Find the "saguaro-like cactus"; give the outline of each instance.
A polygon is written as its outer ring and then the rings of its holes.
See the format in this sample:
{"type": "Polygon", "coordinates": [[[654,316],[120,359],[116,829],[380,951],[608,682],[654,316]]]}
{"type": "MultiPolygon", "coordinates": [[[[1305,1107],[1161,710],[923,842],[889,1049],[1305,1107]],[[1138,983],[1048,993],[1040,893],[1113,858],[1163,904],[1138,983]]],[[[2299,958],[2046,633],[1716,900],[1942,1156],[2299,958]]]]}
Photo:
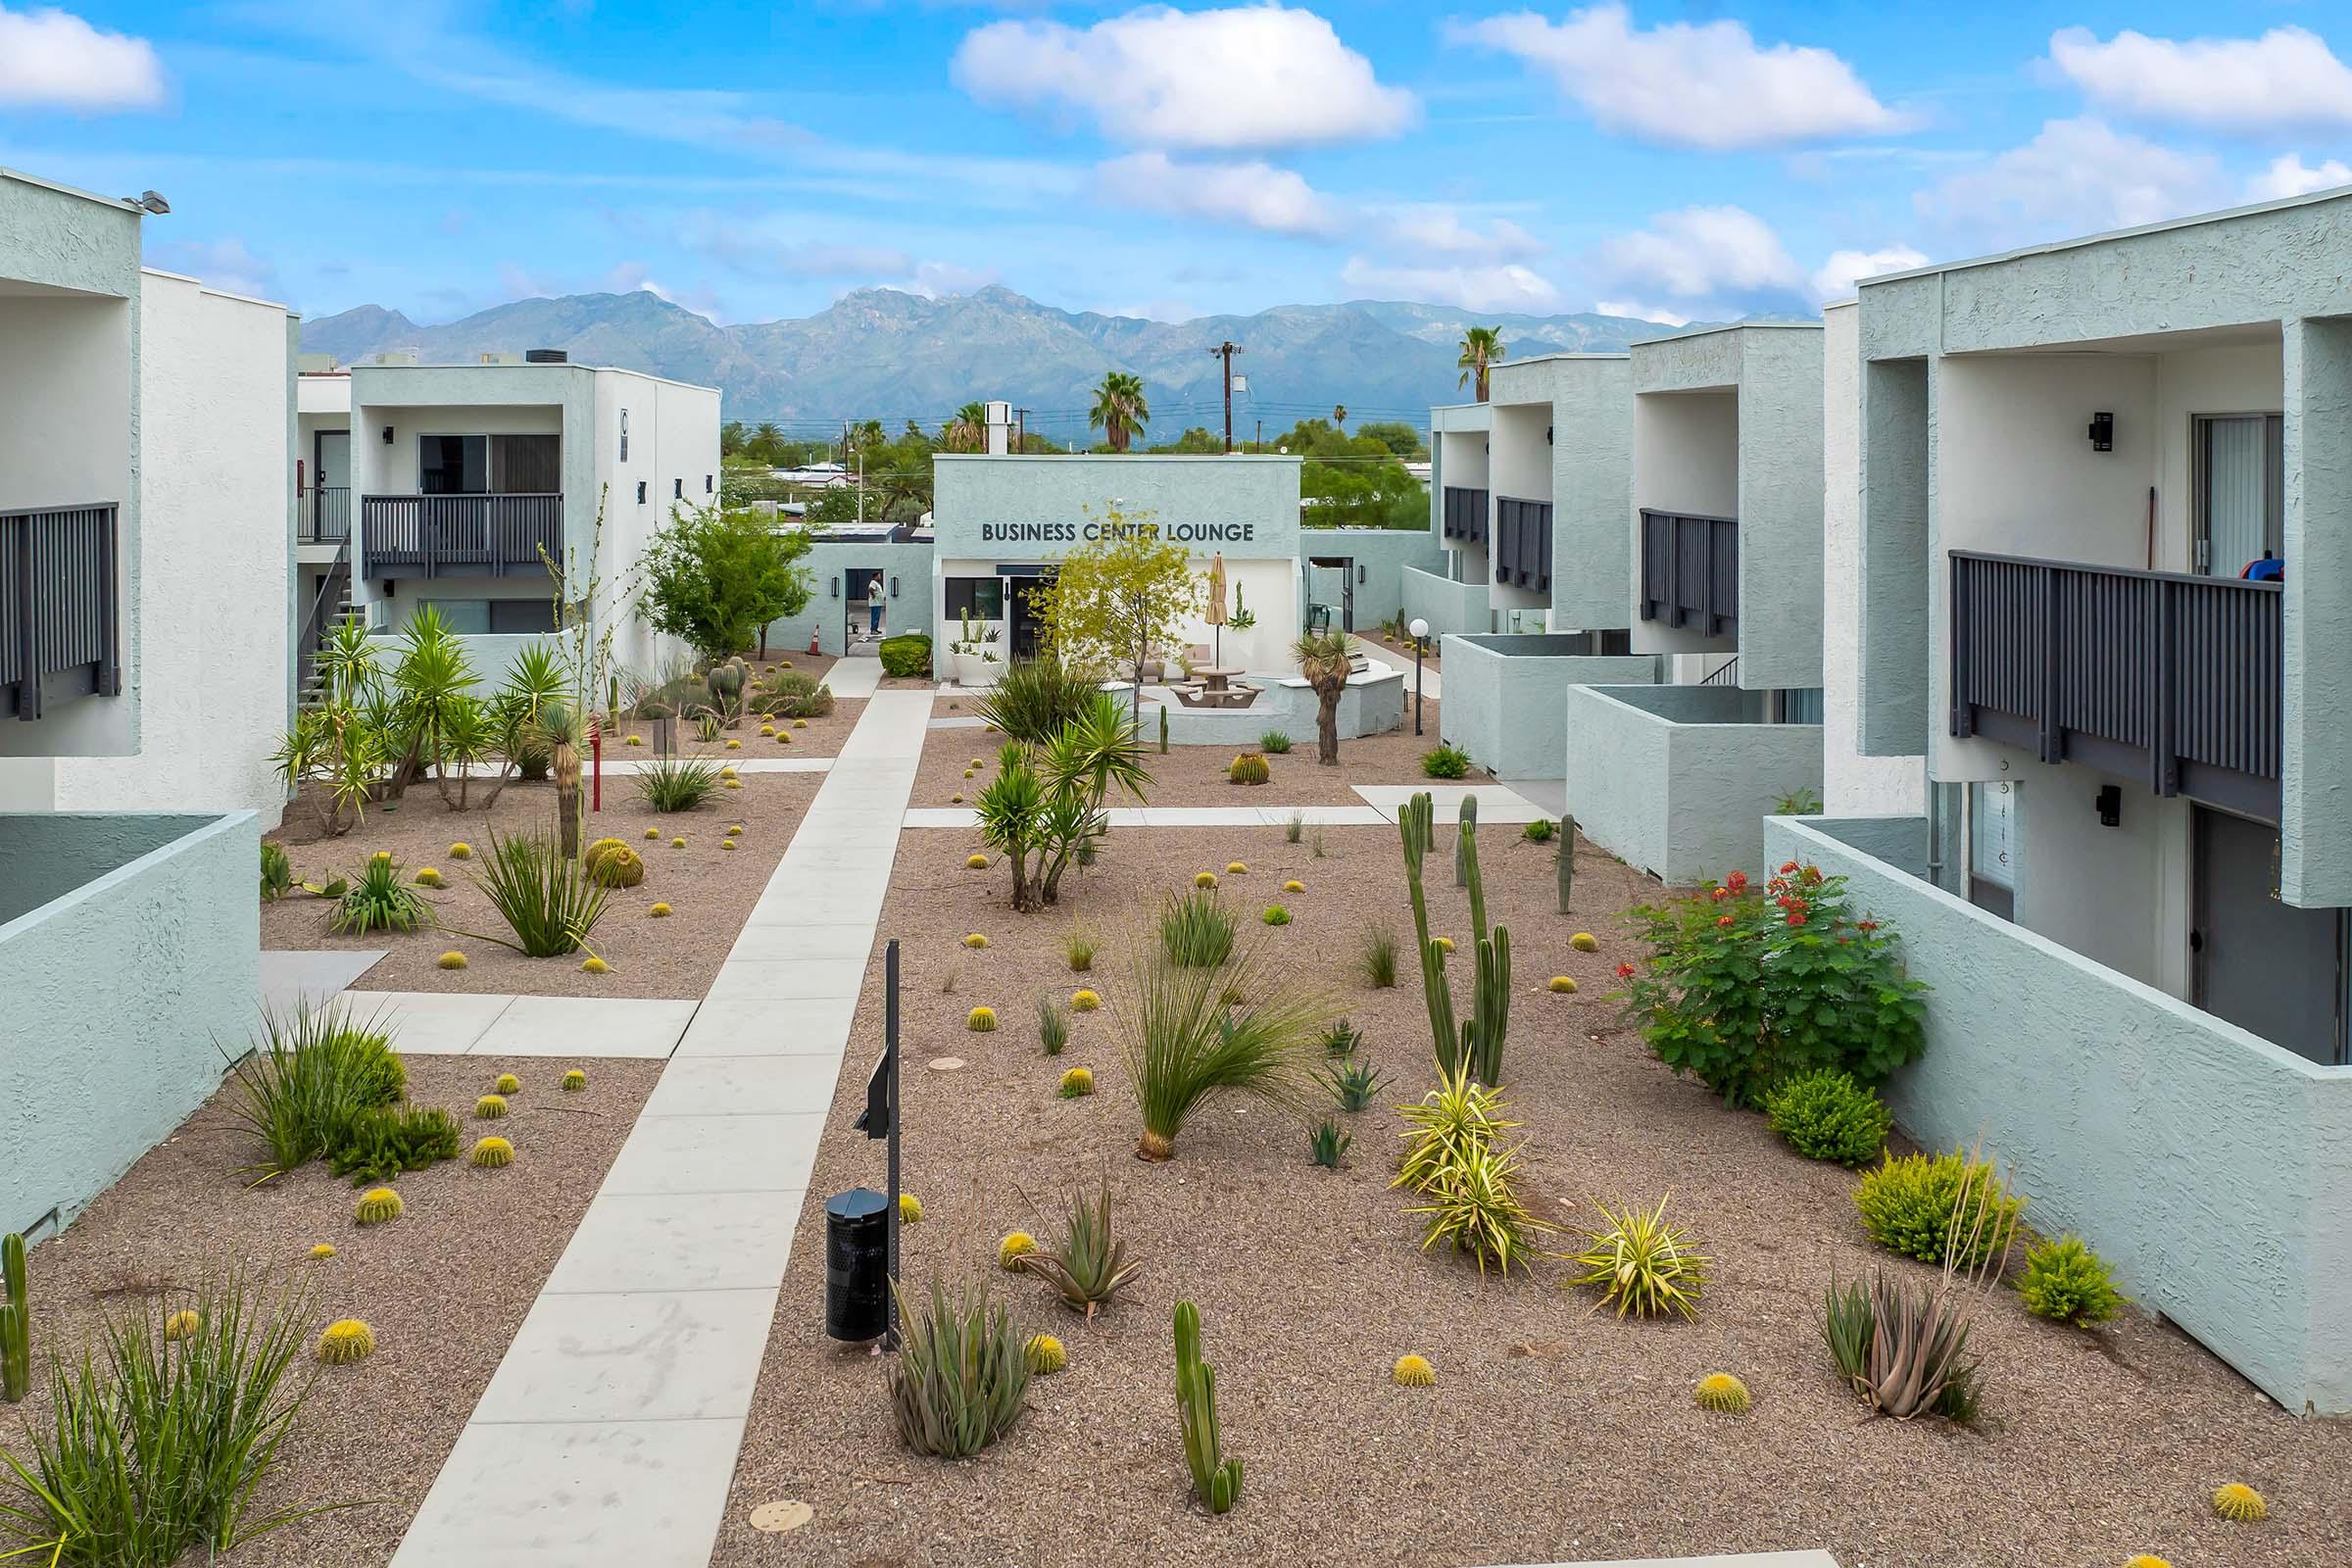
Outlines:
{"type": "Polygon", "coordinates": [[[1169,743],[1169,710],[1163,703],[1158,710],[1158,752],[1163,756],[1167,754],[1169,743]]]}
{"type": "Polygon", "coordinates": [[[1510,977],[1510,947],[1507,929],[1488,928],[1481,871],[1476,852],[1475,813],[1466,808],[1456,839],[1456,870],[1469,898],[1474,964],[1471,1019],[1457,1024],[1445,968],[1445,953],[1429,935],[1421,864],[1432,840],[1434,809],[1429,794],[1416,794],[1399,812],[1398,818],[1422,968],[1424,993],[1438,1067],[1450,1078],[1467,1062],[1471,1075],[1491,1088],[1499,1085],[1502,1049],[1507,1030],[1510,977]]]}
{"type": "Polygon", "coordinates": [[[5,1275],[5,1297],[0,1301],[0,1398],[12,1403],[22,1401],[28,1393],[30,1378],[28,1285],[25,1241],[21,1234],[12,1233],[0,1239],[0,1275],[5,1275]]]}
{"type": "Polygon", "coordinates": [[[1564,914],[1570,912],[1573,877],[1574,844],[1577,829],[1573,815],[1564,813],[1560,821],[1556,853],[1556,910],[1564,914]]]}
{"type": "Polygon", "coordinates": [[[1417,792],[1397,812],[1426,1006],[1432,1032],[1435,1054],[1442,1076],[1450,1077],[1457,1071],[1460,1048],[1444,963],[1445,954],[1429,934],[1422,863],[1431,847],[1434,811],[1430,795],[1417,792]]]}
{"type": "Polygon", "coordinates": [[[1242,1461],[1222,1456],[1214,1369],[1200,1358],[1200,1321],[1197,1306],[1189,1300],[1178,1300],[1174,1308],[1174,1334],[1179,1410],[1187,1462],[1197,1495],[1216,1515],[1229,1511],[1238,1499],[1243,1478],[1242,1461]]]}
{"type": "Polygon", "coordinates": [[[1455,887],[1467,887],[1474,871],[1476,858],[1475,833],[1477,822],[1476,795],[1465,794],[1459,806],[1457,833],[1455,843],[1455,887]]]}

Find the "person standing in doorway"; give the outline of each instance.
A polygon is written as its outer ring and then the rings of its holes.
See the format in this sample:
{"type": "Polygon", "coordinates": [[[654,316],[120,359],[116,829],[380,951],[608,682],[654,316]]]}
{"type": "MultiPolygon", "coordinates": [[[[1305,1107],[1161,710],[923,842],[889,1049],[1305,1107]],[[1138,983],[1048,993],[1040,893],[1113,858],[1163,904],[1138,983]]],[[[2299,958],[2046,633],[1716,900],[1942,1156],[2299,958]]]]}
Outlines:
{"type": "Polygon", "coordinates": [[[883,595],[884,578],[882,573],[876,572],[870,580],[866,594],[869,622],[869,634],[878,636],[881,630],[884,609],[883,595]]]}

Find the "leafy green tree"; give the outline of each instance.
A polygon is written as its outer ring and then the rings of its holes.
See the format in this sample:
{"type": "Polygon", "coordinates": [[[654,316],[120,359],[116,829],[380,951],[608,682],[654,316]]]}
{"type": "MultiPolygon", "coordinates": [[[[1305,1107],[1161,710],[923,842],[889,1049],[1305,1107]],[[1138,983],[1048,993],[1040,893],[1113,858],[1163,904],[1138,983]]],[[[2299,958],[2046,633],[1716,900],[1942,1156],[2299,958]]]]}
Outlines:
{"type": "Polygon", "coordinates": [[[721,659],[749,647],[767,622],[803,611],[811,595],[811,580],[799,563],[810,544],[805,529],[778,529],[757,514],[683,505],[673,506],[670,521],[655,536],[637,565],[640,587],[636,613],[655,630],[686,642],[702,659],[721,659]]]}
{"type": "Polygon", "coordinates": [[[1185,455],[1221,455],[1225,449],[1221,436],[1201,426],[1194,426],[1186,429],[1176,441],[1152,446],[1150,451],[1154,454],[1185,455]]]}
{"type": "Polygon", "coordinates": [[[1095,401],[1090,414],[1090,424],[1102,430],[1112,452],[1127,453],[1131,439],[1143,431],[1150,419],[1150,409],[1141,377],[1132,372],[1107,371],[1097,388],[1095,401]]]}
{"type": "Polygon", "coordinates": [[[1354,439],[1360,442],[1367,439],[1379,442],[1398,459],[1408,461],[1425,461],[1428,456],[1428,448],[1419,431],[1411,424],[1401,421],[1369,421],[1358,425],[1354,439]]]}
{"type": "Polygon", "coordinates": [[[1205,582],[1192,570],[1189,553],[1181,544],[1163,542],[1150,513],[1125,514],[1114,508],[1108,511],[1101,536],[1063,557],[1052,585],[1032,592],[1047,645],[1065,663],[1130,672],[1133,708],[1139,715],[1143,665],[1158,651],[1174,645],[1202,607],[1205,582]]]}
{"type": "Polygon", "coordinates": [[[1456,385],[1468,384],[1475,378],[1475,400],[1482,403],[1489,401],[1489,377],[1492,367],[1504,359],[1506,352],[1499,335],[1500,327],[1467,327],[1460,342],[1457,364],[1462,373],[1456,385]]]}

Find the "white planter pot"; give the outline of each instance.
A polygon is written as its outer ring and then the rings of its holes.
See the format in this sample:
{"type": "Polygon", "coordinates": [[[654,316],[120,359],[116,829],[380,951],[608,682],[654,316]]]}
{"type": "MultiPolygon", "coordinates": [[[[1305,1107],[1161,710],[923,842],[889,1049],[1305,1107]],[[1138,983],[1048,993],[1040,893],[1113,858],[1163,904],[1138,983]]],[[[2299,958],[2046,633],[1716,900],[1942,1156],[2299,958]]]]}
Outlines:
{"type": "Polygon", "coordinates": [[[1002,667],[1001,662],[989,662],[981,654],[956,652],[953,657],[954,672],[958,683],[965,686],[992,684],[1002,667]]]}

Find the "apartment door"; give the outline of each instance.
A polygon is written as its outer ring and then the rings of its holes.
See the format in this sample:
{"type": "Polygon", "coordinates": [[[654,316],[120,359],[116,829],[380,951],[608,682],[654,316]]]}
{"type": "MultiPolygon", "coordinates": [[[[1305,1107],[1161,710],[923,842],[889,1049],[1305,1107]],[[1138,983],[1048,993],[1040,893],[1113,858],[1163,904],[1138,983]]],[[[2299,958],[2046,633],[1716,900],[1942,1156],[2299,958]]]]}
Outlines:
{"type": "Polygon", "coordinates": [[[2197,416],[2192,450],[2197,573],[2210,576],[2236,577],[2263,556],[2282,556],[2283,497],[2283,420],[2279,415],[2197,416]]]}
{"type": "Polygon", "coordinates": [[[314,445],[314,474],[309,538],[323,541],[339,541],[348,534],[349,430],[315,432],[314,445]]]}
{"type": "Polygon", "coordinates": [[[845,648],[855,648],[860,644],[878,642],[883,633],[886,588],[881,570],[873,567],[858,566],[847,568],[844,573],[845,648]]]}
{"type": "Polygon", "coordinates": [[[1338,617],[1338,630],[1353,632],[1352,606],[1355,571],[1352,558],[1314,557],[1309,562],[1308,598],[1310,605],[1328,607],[1338,617]]]}
{"type": "Polygon", "coordinates": [[[2278,832],[2269,825],[2200,807],[2195,815],[2195,907],[2191,934],[2193,1001],[2204,1009],[2314,1060],[2331,1064],[2344,1062],[2344,930],[2340,910],[2296,908],[2278,898],[2278,832]]]}

